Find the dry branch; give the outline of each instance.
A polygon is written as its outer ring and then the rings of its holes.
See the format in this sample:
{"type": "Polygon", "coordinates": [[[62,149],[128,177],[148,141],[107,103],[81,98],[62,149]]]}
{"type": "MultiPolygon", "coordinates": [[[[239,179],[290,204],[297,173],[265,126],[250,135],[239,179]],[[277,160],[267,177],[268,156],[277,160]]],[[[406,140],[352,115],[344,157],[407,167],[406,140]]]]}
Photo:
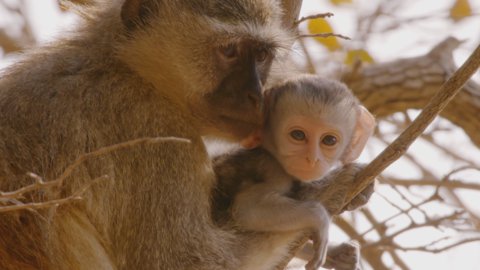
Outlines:
{"type": "MultiPolygon", "coordinates": [[[[354,93],[369,110],[379,118],[387,116],[397,112],[404,112],[408,109],[422,109],[442,85],[457,69],[453,59],[453,51],[462,43],[454,38],[448,38],[436,46],[429,52],[422,56],[401,59],[390,62],[363,66],[356,70],[347,70],[342,76],[342,80],[351,88],[354,93]]],[[[480,127],[480,119],[477,114],[480,109],[480,86],[470,79],[462,90],[441,113],[441,116],[449,120],[464,130],[474,144],[480,147],[480,137],[478,131],[480,127]]]]}
{"type": "Polygon", "coordinates": [[[66,178],[70,176],[72,172],[87,160],[96,157],[104,155],[118,150],[141,145],[170,142],[190,143],[190,140],[182,138],[172,137],[155,137],[153,138],[141,138],[128,141],[100,148],[94,151],[81,155],[63,171],[61,175],[55,179],[50,181],[44,181],[44,179],[33,173],[29,173],[27,174],[35,180],[33,184],[8,192],[4,192],[0,191],[0,213],[4,212],[15,211],[23,209],[37,209],[50,207],[80,199],[82,194],[95,183],[102,179],[108,178],[108,176],[103,176],[94,180],[68,197],[48,200],[47,201],[23,203],[20,201],[26,193],[38,191],[53,187],[61,187],[66,178]],[[7,203],[14,204],[12,205],[1,205],[7,203]]]}
{"type": "Polygon", "coordinates": [[[423,132],[428,126],[439,114],[462,88],[476,71],[480,65],[480,44],[466,61],[442,86],[437,93],[425,107],[420,114],[403,133],[365,168],[357,175],[358,183],[352,191],[348,194],[345,205],[349,202],[363,190],[387,167],[403,155],[409,147],[423,132]]]}
{"type": "Polygon", "coordinates": [[[409,187],[412,186],[425,186],[440,187],[450,189],[464,189],[480,191],[480,184],[473,183],[463,182],[459,180],[441,181],[436,180],[432,179],[416,180],[394,179],[391,178],[385,181],[385,182],[392,185],[409,187]]]}
{"type": "Polygon", "coordinates": [[[348,37],[340,34],[330,33],[319,33],[315,34],[303,34],[298,36],[298,38],[318,37],[325,38],[332,37],[336,37],[347,40],[351,40],[352,39],[348,37]]]}
{"type": "Polygon", "coordinates": [[[62,174],[55,180],[59,182],[58,185],[61,186],[63,182],[73,171],[76,168],[88,159],[99,156],[104,155],[113,151],[140,145],[145,144],[151,144],[163,142],[175,142],[190,143],[190,140],[181,138],[173,137],[158,137],[154,138],[141,138],[128,141],[109,146],[103,147],[96,150],[92,152],[84,154],[80,156],[71,164],[66,168],[62,174]]]}
{"type": "MultiPolygon", "coordinates": [[[[81,200],[82,198],[81,196],[94,184],[100,180],[108,178],[108,176],[103,176],[94,180],[90,183],[86,185],[82,188],[75,192],[71,195],[64,198],[56,199],[49,200],[40,202],[35,202],[21,203],[19,200],[15,205],[0,206],[0,213],[11,212],[9,211],[28,210],[34,210],[56,206],[63,204],[69,203],[77,200],[81,200]]],[[[58,181],[53,180],[46,183],[54,182],[52,184],[58,184],[58,181]]]]}
{"type": "Polygon", "coordinates": [[[325,13],[323,13],[307,16],[301,18],[297,21],[295,21],[295,25],[298,25],[303,22],[309,20],[320,18],[328,18],[334,16],[334,14],[329,12],[325,13]]]}

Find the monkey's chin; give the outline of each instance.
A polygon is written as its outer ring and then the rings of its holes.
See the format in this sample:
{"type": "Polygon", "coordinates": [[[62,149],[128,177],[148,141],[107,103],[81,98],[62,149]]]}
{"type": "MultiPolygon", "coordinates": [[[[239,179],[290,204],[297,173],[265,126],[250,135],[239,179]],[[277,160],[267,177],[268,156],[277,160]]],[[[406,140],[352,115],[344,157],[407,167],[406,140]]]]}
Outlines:
{"type": "Polygon", "coordinates": [[[296,168],[287,168],[287,171],[290,175],[303,182],[309,182],[317,180],[319,180],[324,174],[323,170],[316,168],[303,170],[296,168]]]}

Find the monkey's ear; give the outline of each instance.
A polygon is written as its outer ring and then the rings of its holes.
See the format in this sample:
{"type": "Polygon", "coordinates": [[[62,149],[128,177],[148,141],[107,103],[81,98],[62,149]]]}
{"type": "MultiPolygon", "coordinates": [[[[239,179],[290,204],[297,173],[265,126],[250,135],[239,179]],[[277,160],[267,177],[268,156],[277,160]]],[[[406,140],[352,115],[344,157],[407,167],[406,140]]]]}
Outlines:
{"type": "Polygon", "coordinates": [[[365,146],[370,136],[373,134],[376,124],[375,118],[373,116],[365,107],[359,106],[357,113],[357,120],[356,124],[351,141],[346,150],[341,160],[344,164],[349,163],[353,161],[359,157],[365,146]]]}
{"type": "Polygon", "coordinates": [[[121,18],[123,23],[127,28],[127,29],[131,30],[138,26],[138,25],[142,25],[146,24],[148,18],[154,10],[154,5],[153,1],[149,0],[125,0],[121,10],[121,18]]]}
{"type": "Polygon", "coordinates": [[[267,120],[269,113],[271,103],[270,101],[272,97],[271,92],[272,89],[269,89],[263,92],[263,116],[262,127],[254,131],[247,137],[240,142],[240,144],[244,147],[248,149],[252,149],[257,147],[260,146],[263,138],[263,134],[262,132],[267,120]]]}
{"type": "Polygon", "coordinates": [[[262,133],[260,128],[252,133],[246,138],[241,141],[240,144],[244,147],[248,149],[252,149],[257,147],[261,145],[262,137],[262,133]]]}

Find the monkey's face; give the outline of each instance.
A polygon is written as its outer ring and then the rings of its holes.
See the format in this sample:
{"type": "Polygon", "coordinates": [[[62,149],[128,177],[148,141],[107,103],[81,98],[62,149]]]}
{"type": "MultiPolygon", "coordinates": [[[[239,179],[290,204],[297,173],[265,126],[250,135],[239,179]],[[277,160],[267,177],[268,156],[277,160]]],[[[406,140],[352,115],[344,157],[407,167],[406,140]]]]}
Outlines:
{"type": "Polygon", "coordinates": [[[270,137],[274,146],[273,154],[289,174],[302,181],[310,181],[320,179],[335,163],[339,161],[342,154],[345,150],[349,138],[347,135],[350,131],[337,124],[329,122],[323,119],[301,115],[292,115],[282,120],[275,119],[276,124],[270,128],[274,131],[270,137]]]}
{"type": "Polygon", "coordinates": [[[270,45],[252,40],[242,40],[218,45],[212,52],[214,60],[216,72],[219,79],[218,83],[214,89],[203,96],[205,108],[210,122],[216,127],[233,135],[233,139],[240,139],[245,137],[255,129],[259,128],[262,122],[262,109],[263,99],[262,92],[263,84],[267,77],[274,53],[270,45]]]}
{"type": "Polygon", "coordinates": [[[190,87],[195,89],[194,93],[187,96],[192,114],[202,119],[203,135],[217,136],[238,141],[246,137],[253,131],[260,128],[263,120],[262,114],[263,100],[263,86],[267,79],[272,62],[277,55],[278,47],[283,46],[276,38],[263,33],[255,33],[260,27],[230,26],[228,32],[213,33],[208,37],[208,41],[200,42],[208,45],[204,47],[195,49],[198,55],[204,55],[210,60],[196,62],[196,70],[201,71],[191,75],[192,81],[190,87]]]}
{"type": "Polygon", "coordinates": [[[261,124],[262,91],[263,85],[267,78],[272,61],[276,53],[276,49],[291,41],[289,34],[281,26],[281,10],[276,1],[266,0],[193,0],[191,1],[159,1],[154,5],[146,5],[151,1],[126,1],[122,11],[122,17],[128,31],[128,39],[119,48],[120,57],[163,96],[180,105],[179,109],[184,110],[198,121],[191,121],[201,135],[220,136],[228,139],[241,140],[261,124]]]}

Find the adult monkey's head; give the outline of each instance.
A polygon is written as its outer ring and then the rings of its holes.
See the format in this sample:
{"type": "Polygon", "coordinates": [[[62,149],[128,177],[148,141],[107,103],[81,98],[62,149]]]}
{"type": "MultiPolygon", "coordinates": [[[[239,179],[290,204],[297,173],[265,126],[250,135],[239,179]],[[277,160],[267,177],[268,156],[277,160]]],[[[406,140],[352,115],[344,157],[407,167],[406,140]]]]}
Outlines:
{"type": "Polygon", "coordinates": [[[276,0],[126,0],[122,8],[122,19],[126,35],[125,43],[119,46],[119,55],[130,67],[136,71],[147,81],[153,84],[160,93],[178,104],[187,113],[192,115],[192,124],[197,123],[201,135],[212,135],[237,140],[244,137],[261,124],[262,87],[266,80],[273,60],[284,47],[292,41],[282,26],[282,10],[276,0]]]}

